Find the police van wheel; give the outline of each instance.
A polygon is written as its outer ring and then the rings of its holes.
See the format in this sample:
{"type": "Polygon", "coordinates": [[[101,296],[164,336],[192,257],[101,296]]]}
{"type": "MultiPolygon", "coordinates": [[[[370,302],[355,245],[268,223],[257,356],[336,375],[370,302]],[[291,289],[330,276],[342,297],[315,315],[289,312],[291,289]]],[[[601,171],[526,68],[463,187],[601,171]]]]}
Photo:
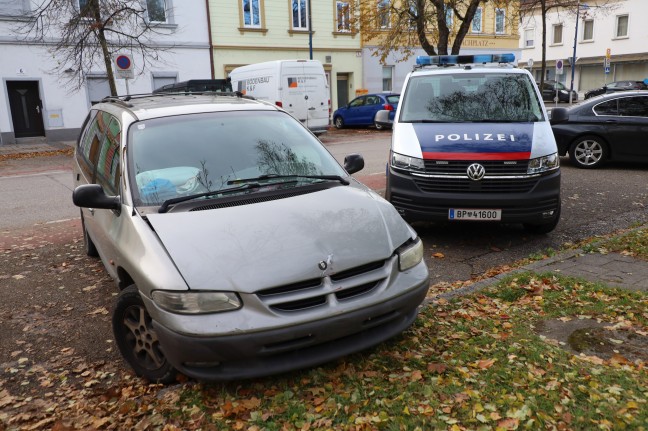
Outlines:
{"type": "Polygon", "coordinates": [[[343,117],[337,116],[339,117],[335,117],[334,122],[335,127],[339,129],[342,129],[344,126],[344,120],[341,118],[343,117]]]}

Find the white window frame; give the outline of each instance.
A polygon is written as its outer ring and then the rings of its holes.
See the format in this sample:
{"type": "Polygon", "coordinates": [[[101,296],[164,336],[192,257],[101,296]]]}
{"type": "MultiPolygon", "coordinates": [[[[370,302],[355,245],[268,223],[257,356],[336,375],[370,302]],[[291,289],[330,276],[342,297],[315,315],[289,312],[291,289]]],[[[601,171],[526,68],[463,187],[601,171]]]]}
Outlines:
{"type": "Polygon", "coordinates": [[[552,41],[551,45],[562,45],[563,41],[564,27],[562,23],[557,23],[559,24],[554,24],[552,27],[552,41]],[[556,39],[556,29],[560,27],[560,39],[558,42],[556,39]]]}
{"type": "Polygon", "coordinates": [[[145,3],[147,10],[147,18],[150,23],[160,24],[164,24],[169,23],[169,5],[167,0],[146,0],[145,3]],[[148,13],[149,3],[151,1],[162,2],[164,9],[164,21],[154,20],[152,20],[148,13]]]}
{"type": "Polygon", "coordinates": [[[524,48],[534,48],[535,46],[535,28],[529,28],[524,30],[524,48]],[[530,38],[529,36],[529,32],[531,36],[530,38]]]}
{"type": "Polygon", "coordinates": [[[583,20],[581,39],[582,42],[590,42],[594,41],[594,19],[585,19],[587,20],[583,20]],[[592,32],[591,38],[587,39],[586,40],[586,35],[587,25],[591,25],[591,34],[592,32]]]}
{"type": "Polygon", "coordinates": [[[501,8],[496,8],[495,11],[495,34],[505,34],[506,30],[506,26],[505,22],[506,16],[505,9],[501,8]],[[498,18],[501,14],[501,29],[498,29],[498,18]]]}
{"type": "Polygon", "coordinates": [[[383,66],[382,69],[382,90],[391,92],[393,91],[394,75],[394,66],[383,66]],[[390,75],[388,77],[384,76],[386,75],[385,71],[389,71],[388,75],[390,75]],[[385,88],[388,86],[390,88],[385,88]],[[387,86],[384,84],[388,84],[387,86]]]}
{"type": "Polygon", "coordinates": [[[620,14],[622,15],[617,15],[615,21],[614,39],[618,39],[627,38],[629,37],[629,14],[620,14]],[[625,18],[626,20],[625,30],[625,34],[621,35],[619,33],[619,22],[621,18],[625,18]]]}
{"type": "Polygon", "coordinates": [[[291,0],[290,4],[291,20],[291,25],[293,30],[303,31],[304,30],[308,30],[309,21],[308,23],[308,0],[291,0]],[[297,17],[298,25],[295,25],[295,4],[297,7],[297,17]],[[302,20],[304,23],[302,26],[302,20]]]}
{"type": "Polygon", "coordinates": [[[482,33],[483,29],[483,9],[482,7],[478,7],[475,12],[471,26],[471,32],[474,33],[482,33]]]}
{"type": "Polygon", "coordinates": [[[351,16],[351,5],[350,1],[336,0],[336,32],[351,32],[350,18],[351,16]]]}
{"type": "Polygon", "coordinates": [[[262,28],[263,23],[261,10],[262,6],[262,0],[240,0],[240,4],[242,15],[242,24],[244,28],[262,28]],[[246,2],[248,2],[250,6],[250,23],[246,23],[245,13],[246,15],[245,6],[246,2]],[[254,12],[255,6],[256,8],[256,15],[258,18],[258,24],[254,23],[255,10],[254,12]],[[256,6],[255,5],[256,1],[256,6]]]}

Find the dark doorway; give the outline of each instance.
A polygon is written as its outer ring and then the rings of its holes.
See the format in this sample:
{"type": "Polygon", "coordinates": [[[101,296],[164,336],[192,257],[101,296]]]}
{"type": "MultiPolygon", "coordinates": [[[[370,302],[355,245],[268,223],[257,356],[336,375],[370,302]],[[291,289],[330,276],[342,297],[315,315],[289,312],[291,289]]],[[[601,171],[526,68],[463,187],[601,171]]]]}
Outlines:
{"type": "Polygon", "coordinates": [[[44,136],[44,125],[42,111],[42,105],[39,93],[39,83],[36,81],[7,81],[7,90],[9,99],[11,114],[13,122],[14,134],[16,138],[33,137],[44,136]]]}
{"type": "Polygon", "coordinates": [[[349,75],[345,73],[337,73],[337,98],[338,108],[342,107],[347,105],[349,101],[349,75]]]}

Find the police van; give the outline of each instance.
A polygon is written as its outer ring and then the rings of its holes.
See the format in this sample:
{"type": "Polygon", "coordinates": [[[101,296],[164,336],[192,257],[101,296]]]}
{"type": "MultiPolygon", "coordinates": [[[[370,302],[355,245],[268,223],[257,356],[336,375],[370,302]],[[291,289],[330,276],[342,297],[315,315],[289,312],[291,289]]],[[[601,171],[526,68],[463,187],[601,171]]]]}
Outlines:
{"type": "Polygon", "coordinates": [[[421,220],[459,222],[488,221],[506,223],[521,223],[529,232],[543,234],[552,231],[559,221],[561,208],[559,159],[556,144],[540,93],[529,71],[514,67],[515,58],[513,54],[465,56],[419,56],[414,70],[406,77],[394,122],[387,178],[386,197],[407,221],[421,220]]]}

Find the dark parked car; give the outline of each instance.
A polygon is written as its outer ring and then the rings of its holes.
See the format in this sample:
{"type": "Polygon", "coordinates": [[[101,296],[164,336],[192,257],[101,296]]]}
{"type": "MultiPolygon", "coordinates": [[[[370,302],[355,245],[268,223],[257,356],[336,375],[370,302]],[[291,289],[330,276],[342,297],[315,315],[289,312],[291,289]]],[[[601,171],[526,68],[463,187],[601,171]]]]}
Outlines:
{"type": "Polygon", "coordinates": [[[588,100],[569,108],[553,108],[551,121],[560,156],[568,153],[572,163],[581,168],[598,168],[607,160],[620,161],[648,162],[648,91],[631,91],[603,95],[588,100]]]}
{"type": "MultiPolygon", "coordinates": [[[[556,94],[558,97],[558,102],[569,102],[570,100],[569,93],[570,95],[570,90],[563,84],[559,82],[550,80],[544,82],[541,87],[539,81],[537,84],[540,89],[542,94],[543,100],[548,101],[556,101],[556,94]]],[[[572,101],[574,102],[578,100],[578,93],[572,89],[572,101]]]]}
{"type": "Polygon", "coordinates": [[[585,100],[595,96],[603,94],[616,92],[620,91],[643,90],[648,89],[648,85],[641,81],[636,81],[629,80],[625,81],[620,81],[612,82],[601,87],[593,89],[585,93],[585,100]]]}
{"type": "Polygon", "coordinates": [[[380,110],[390,110],[389,121],[393,122],[394,115],[399,101],[400,95],[391,93],[378,93],[376,94],[368,94],[360,96],[352,100],[348,105],[338,108],[333,115],[333,123],[338,128],[342,128],[346,126],[365,126],[374,125],[377,129],[381,129],[385,127],[384,121],[376,122],[376,115],[380,110]]]}

